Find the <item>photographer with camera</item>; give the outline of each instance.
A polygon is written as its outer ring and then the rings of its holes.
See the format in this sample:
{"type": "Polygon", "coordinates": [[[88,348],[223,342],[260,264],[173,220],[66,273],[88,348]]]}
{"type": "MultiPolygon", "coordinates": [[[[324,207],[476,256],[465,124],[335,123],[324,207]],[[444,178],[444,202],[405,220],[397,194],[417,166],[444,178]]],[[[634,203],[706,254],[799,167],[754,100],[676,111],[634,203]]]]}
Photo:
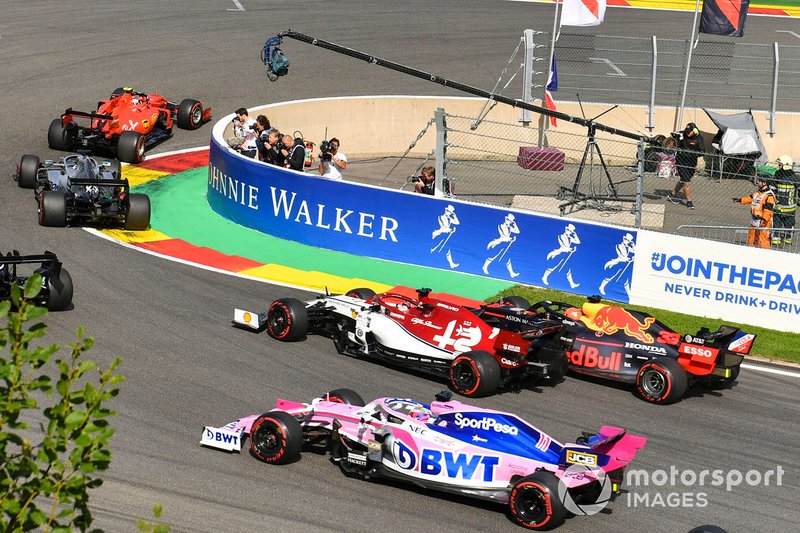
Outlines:
{"type": "Polygon", "coordinates": [[[413,177],[411,180],[415,185],[415,192],[430,195],[434,195],[435,187],[435,169],[431,166],[426,166],[421,169],[421,175],[413,177]]]}
{"type": "Polygon", "coordinates": [[[284,159],[284,167],[301,172],[304,170],[305,154],[305,147],[302,143],[297,142],[295,138],[287,134],[282,137],[283,147],[280,151],[284,159]]]}
{"type": "Polygon", "coordinates": [[[249,157],[255,157],[257,148],[255,143],[256,135],[255,133],[257,125],[256,121],[250,117],[246,108],[238,108],[235,113],[236,116],[232,119],[233,129],[233,137],[226,139],[229,147],[249,157]]]}
{"type": "Polygon", "coordinates": [[[322,141],[320,144],[320,152],[319,156],[320,160],[319,168],[319,172],[322,177],[333,180],[342,180],[344,171],[347,165],[347,159],[345,154],[339,151],[340,141],[336,138],[332,138],[328,141],[322,141]]]}
{"type": "Polygon", "coordinates": [[[260,156],[262,161],[270,164],[283,167],[285,162],[285,159],[282,151],[285,147],[281,139],[282,139],[280,132],[274,128],[261,135],[261,142],[263,143],[264,149],[260,156]]]}
{"type": "Polygon", "coordinates": [[[255,124],[253,128],[255,135],[255,144],[258,154],[258,159],[262,161],[264,160],[267,148],[265,145],[268,133],[275,128],[272,127],[268,118],[264,115],[260,115],[256,117],[255,124]]]}
{"type": "Polygon", "coordinates": [[[690,209],[694,209],[691,194],[691,180],[695,173],[699,157],[705,152],[704,138],[699,134],[699,130],[694,123],[688,123],[685,129],[681,132],[672,132],[672,137],[677,140],[676,164],[679,180],[674,187],[672,192],[668,196],[668,200],[673,203],[683,203],[677,196],[682,189],[686,199],[685,205],[690,209]]]}

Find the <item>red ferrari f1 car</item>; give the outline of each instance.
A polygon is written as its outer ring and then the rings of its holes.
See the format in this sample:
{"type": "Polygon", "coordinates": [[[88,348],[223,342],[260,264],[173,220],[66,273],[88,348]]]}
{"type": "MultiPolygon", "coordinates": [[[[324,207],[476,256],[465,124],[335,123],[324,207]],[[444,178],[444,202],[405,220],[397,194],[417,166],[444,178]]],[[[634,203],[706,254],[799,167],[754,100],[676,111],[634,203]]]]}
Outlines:
{"type": "Polygon", "coordinates": [[[518,308],[513,300],[491,304],[443,293],[433,293],[428,289],[415,289],[399,286],[378,295],[368,289],[355,289],[344,295],[323,295],[305,302],[292,298],[279,299],[272,303],[267,312],[261,314],[240,309],[235,310],[234,324],[259,331],[266,329],[273,338],[284,341],[302,340],[309,332],[332,338],[338,352],[355,357],[369,358],[395,365],[449,378],[452,388],[461,395],[477,397],[493,394],[500,388],[518,389],[523,385],[546,378],[553,382],[562,381],[568,365],[560,337],[563,325],[557,320],[524,314],[524,309],[518,308]]]}
{"type": "Polygon", "coordinates": [[[173,127],[177,124],[180,129],[196,130],[211,118],[211,109],[205,109],[199,101],[192,99],[185,99],[178,103],[173,102],[160,95],[141,93],[128,87],[116,89],[108,100],[100,100],[96,112],[84,112],[67,109],[60,119],[55,119],[51,122],[48,133],[48,143],[51,149],[67,151],[87,150],[91,152],[112,152],[121,162],[138,163],[143,160],[145,151],[172,136],[173,127]],[[89,125],[79,125],[75,119],[88,119],[89,125]]]}

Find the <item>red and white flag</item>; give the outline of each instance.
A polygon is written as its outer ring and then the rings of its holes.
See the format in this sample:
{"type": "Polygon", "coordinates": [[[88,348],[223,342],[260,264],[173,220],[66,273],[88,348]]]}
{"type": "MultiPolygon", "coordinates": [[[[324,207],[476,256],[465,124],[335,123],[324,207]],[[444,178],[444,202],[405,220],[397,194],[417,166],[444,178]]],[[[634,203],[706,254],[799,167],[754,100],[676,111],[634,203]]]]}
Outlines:
{"type": "Polygon", "coordinates": [[[563,0],[560,26],[593,26],[601,24],[603,22],[607,4],[606,0],[563,0]]]}

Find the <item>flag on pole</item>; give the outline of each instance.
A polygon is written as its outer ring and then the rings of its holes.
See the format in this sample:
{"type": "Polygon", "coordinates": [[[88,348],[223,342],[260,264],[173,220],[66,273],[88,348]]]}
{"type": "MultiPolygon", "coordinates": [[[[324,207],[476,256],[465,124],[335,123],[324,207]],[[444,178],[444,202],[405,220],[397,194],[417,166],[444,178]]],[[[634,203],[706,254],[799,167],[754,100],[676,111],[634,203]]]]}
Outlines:
{"type": "MultiPolygon", "coordinates": [[[[558,84],[556,60],[555,55],[553,55],[551,69],[549,74],[545,92],[545,108],[555,111],[556,107],[553,99],[551,93],[558,90],[558,84]]],[[[551,126],[557,126],[557,122],[556,118],[551,116],[550,119],[551,126]]]]}
{"type": "Polygon", "coordinates": [[[560,26],[591,26],[600,25],[603,21],[606,9],[607,0],[563,0],[561,19],[560,26]]]}
{"type": "Polygon", "coordinates": [[[704,0],[699,31],[704,33],[735,37],[742,37],[744,32],[745,23],[750,0],[704,0]]]}

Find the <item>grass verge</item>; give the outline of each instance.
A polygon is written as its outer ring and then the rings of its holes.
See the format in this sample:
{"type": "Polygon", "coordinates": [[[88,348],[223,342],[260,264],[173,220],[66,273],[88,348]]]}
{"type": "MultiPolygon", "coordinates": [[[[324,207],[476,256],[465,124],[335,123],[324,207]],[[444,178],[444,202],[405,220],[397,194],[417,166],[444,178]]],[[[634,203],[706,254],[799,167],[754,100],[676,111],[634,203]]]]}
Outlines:
{"type": "MultiPolygon", "coordinates": [[[[800,334],[783,332],[745,324],[698,317],[675,312],[641,306],[625,305],[626,308],[636,310],[650,314],[682,334],[690,333],[694,334],[704,325],[713,331],[721,324],[725,324],[738,327],[743,331],[757,335],[751,354],[776,360],[800,363],[800,334]]],[[[585,301],[585,298],[564,292],[518,285],[499,293],[486,301],[495,301],[502,296],[515,295],[522,296],[532,303],[544,300],[560,301],[578,306],[585,301]]]]}

